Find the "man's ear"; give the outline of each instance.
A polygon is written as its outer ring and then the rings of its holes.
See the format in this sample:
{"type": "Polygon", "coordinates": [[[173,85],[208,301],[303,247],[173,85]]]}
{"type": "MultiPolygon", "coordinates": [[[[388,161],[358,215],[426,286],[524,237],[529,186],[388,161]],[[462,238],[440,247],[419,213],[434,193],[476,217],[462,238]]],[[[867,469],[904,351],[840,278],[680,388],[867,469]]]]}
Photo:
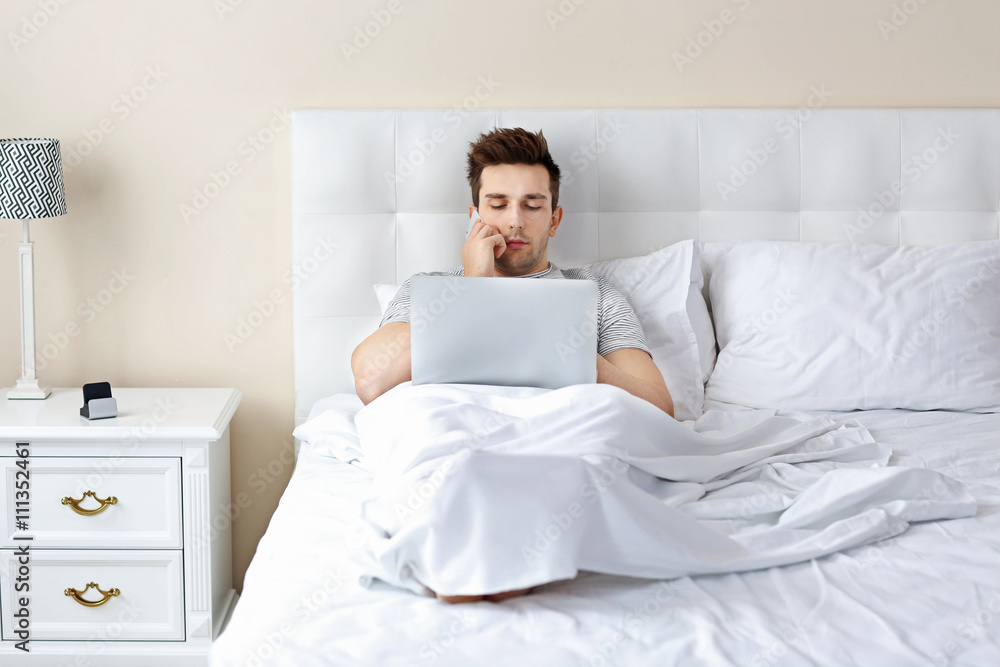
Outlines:
{"type": "Polygon", "coordinates": [[[561,206],[557,206],[552,215],[550,222],[550,226],[548,234],[549,237],[554,237],[562,219],[563,214],[563,210],[561,206]]]}

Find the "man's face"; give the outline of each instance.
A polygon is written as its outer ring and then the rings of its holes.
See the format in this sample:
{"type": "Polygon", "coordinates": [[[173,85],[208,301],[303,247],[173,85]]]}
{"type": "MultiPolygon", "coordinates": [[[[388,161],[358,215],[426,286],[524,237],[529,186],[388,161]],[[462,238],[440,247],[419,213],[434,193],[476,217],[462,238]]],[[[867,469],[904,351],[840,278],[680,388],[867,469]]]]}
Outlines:
{"type": "Polygon", "coordinates": [[[514,276],[530,274],[547,268],[547,239],[555,234],[562,217],[562,207],[557,207],[553,212],[548,170],[542,165],[506,164],[485,167],[482,173],[479,213],[485,223],[496,228],[506,241],[507,246],[502,255],[495,259],[495,271],[497,275],[514,276]]]}

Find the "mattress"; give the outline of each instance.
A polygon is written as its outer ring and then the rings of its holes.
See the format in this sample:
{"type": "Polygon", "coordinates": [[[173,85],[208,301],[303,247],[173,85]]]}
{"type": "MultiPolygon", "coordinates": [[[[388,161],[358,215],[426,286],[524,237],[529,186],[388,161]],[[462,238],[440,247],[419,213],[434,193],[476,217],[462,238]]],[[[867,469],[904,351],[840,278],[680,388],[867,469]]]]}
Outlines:
{"type": "Polygon", "coordinates": [[[211,664],[221,667],[268,665],[318,666],[323,665],[654,665],[677,664],[803,665],[977,665],[1000,664],[1000,414],[892,411],[824,413],[864,424],[876,440],[893,446],[891,464],[935,469],[963,482],[980,505],[976,517],[914,524],[899,536],[802,563],[736,574],[696,576],[660,581],[584,573],[573,580],[544,585],[529,595],[504,602],[451,605],[377,582],[362,586],[357,555],[366,542],[366,526],[357,518],[372,477],[358,462],[344,463],[357,440],[347,431],[335,458],[329,446],[302,446],[294,472],[246,574],[242,595],[226,628],[212,647],[211,664]]]}

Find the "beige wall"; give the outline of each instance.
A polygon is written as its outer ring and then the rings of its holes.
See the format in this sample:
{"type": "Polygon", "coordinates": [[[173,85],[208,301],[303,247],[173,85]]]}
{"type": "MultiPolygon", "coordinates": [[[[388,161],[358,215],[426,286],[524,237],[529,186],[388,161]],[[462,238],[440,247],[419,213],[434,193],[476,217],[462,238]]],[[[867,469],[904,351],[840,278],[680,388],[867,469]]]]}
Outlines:
{"type": "MultiPolygon", "coordinates": [[[[237,588],[287,480],[293,409],[290,285],[283,278],[291,267],[289,133],[283,111],[305,107],[451,107],[464,104],[492,107],[792,107],[805,105],[814,89],[829,93],[825,106],[1000,107],[1000,4],[969,0],[737,0],[644,2],[588,0],[486,2],[191,0],[4,0],[0,7],[0,136],[52,136],[61,139],[66,164],[76,163],[70,151],[87,152],[66,175],[69,216],[34,224],[38,348],[75,322],[80,331],[39,372],[50,386],[75,386],[104,378],[116,386],[233,386],[245,394],[232,429],[232,493],[245,493],[252,503],[234,520],[235,581],[237,588]],[[241,319],[275,296],[273,311],[245,342],[232,343],[241,319]],[[99,296],[117,271],[126,273],[127,287],[99,312],[79,305],[99,296]],[[345,56],[344,49],[376,12],[389,21],[367,45],[345,56]],[[194,201],[207,188],[211,201],[194,201]],[[213,188],[212,173],[225,187],[213,188]]],[[[19,369],[17,250],[19,222],[1,221],[0,234],[0,385],[12,386],[19,369]]]]}

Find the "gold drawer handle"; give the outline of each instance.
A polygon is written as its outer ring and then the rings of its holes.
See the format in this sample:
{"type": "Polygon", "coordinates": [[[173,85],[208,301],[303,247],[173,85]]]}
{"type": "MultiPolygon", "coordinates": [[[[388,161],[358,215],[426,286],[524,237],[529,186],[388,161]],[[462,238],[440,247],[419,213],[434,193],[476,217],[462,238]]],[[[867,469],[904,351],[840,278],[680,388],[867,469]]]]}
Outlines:
{"type": "Polygon", "coordinates": [[[118,500],[114,495],[104,499],[99,499],[93,491],[88,490],[84,492],[82,497],[78,500],[68,496],[61,499],[62,505],[69,505],[73,511],[81,515],[89,516],[98,514],[106,509],[110,505],[117,504],[118,500]],[[102,505],[95,509],[84,509],[78,506],[88,495],[92,497],[102,505]]]}
{"type": "Polygon", "coordinates": [[[96,583],[90,581],[82,591],[71,587],[64,590],[64,594],[71,597],[80,604],[85,606],[92,607],[100,606],[108,601],[111,597],[120,595],[120,590],[116,588],[112,588],[106,591],[99,588],[96,583]],[[81,597],[89,588],[93,588],[103,595],[102,599],[95,601],[86,600],[81,597]]]}

